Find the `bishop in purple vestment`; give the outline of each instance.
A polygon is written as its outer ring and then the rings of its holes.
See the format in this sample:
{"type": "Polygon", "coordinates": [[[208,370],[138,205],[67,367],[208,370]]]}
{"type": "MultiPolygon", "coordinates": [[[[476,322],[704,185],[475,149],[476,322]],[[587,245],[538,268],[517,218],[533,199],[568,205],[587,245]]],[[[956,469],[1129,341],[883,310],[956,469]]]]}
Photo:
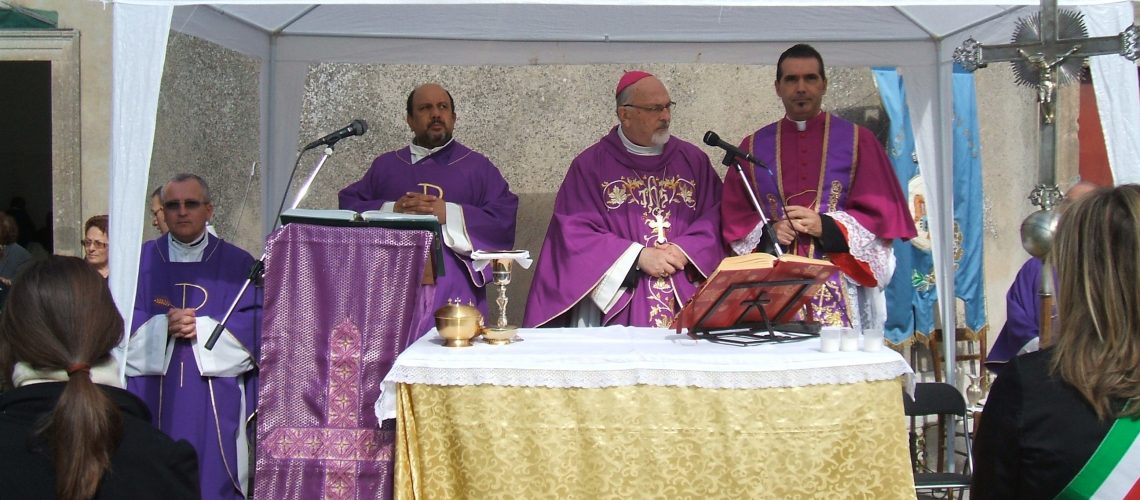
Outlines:
{"type": "Polygon", "coordinates": [[[626,72],[616,88],[617,115],[621,123],[573,160],[556,197],[554,211],[538,261],[524,316],[524,326],[577,326],[618,325],[670,327],[675,315],[725,255],[718,232],[721,183],[706,154],[694,145],[669,135],[672,102],[665,86],[648,72],[626,72]]]}
{"type": "Polygon", "coordinates": [[[252,285],[241,298],[212,351],[203,347],[213,329],[224,317],[255,262],[248,253],[207,233],[206,222],[213,212],[208,186],[200,177],[181,173],[163,187],[162,198],[169,233],[144,244],[141,254],[137,292],[127,353],[128,389],[146,402],[160,429],[175,439],[185,439],[195,446],[199,459],[202,498],[211,499],[244,498],[248,493],[249,450],[245,424],[255,408],[261,301],[259,291],[252,285]]]}
{"type": "Polygon", "coordinates": [[[722,209],[724,238],[737,255],[771,248],[747,191],[750,185],[771,221],[778,241],[794,254],[831,260],[841,270],[820,288],[810,307],[811,318],[825,325],[882,328],[886,310],[883,288],[890,280],[894,267],[891,239],[910,239],[917,235],[897,178],[882,147],[868,130],[820,110],[827,85],[822,58],[810,45],[798,44],[785,51],[778,61],[775,88],[785,107],[787,116],[745,138],[740,147],[768,166],[747,168],[744,179],[731,168],[726,176],[722,209]]]}
{"type": "MultiPolygon", "coordinates": [[[[412,144],[399,150],[387,152],[376,158],[363,178],[341,190],[339,194],[339,207],[360,212],[373,210],[435,215],[443,226],[444,274],[436,279],[433,310],[455,300],[476,305],[486,318],[487,312],[485,284],[491,282],[490,265],[477,272],[469,255],[475,250],[493,251],[513,249],[518,200],[499,171],[489,159],[454,140],[452,134],[456,116],[452,96],[438,84],[425,84],[414,89],[407,99],[407,122],[414,134],[412,144]]],[[[430,314],[421,326],[421,332],[426,332],[434,323],[430,314]]]]}

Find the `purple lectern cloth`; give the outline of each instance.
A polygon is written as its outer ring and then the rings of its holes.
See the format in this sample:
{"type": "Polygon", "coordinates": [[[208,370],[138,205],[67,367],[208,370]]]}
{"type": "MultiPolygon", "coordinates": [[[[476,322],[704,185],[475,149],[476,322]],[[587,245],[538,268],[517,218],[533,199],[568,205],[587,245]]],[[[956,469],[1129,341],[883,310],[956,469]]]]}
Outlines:
{"type": "Polygon", "coordinates": [[[423,334],[417,330],[423,316],[432,316],[431,292],[420,290],[432,238],[430,232],[373,228],[351,228],[290,224],[269,236],[265,278],[265,319],[262,339],[261,392],[258,409],[256,470],[254,476],[256,497],[268,499],[389,499],[392,495],[394,425],[380,426],[372,406],[380,395],[380,383],[401,351],[423,334]]]}
{"type": "Polygon", "coordinates": [[[590,300],[589,295],[608,270],[632,244],[654,246],[658,234],[651,223],[665,221],[668,225],[664,232],[668,241],[681,247],[690,260],[695,276],[681,271],[665,279],[641,274],[635,288],[624,292],[619,300],[603,318],[603,324],[669,327],[676,309],[685,304],[696,290],[697,283],[712,273],[725,255],[719,235],[721,181],[705,153],[690,143],[671,136],[660,156],[640,156],[627,152],[614,126],[599,142],[583,151],[572,163],[556,197],[553,214],[538,261],[524,316],[524,326],[558,326],[556,320],[582,300],[590,300]]]}
{"type": "MultiPolygon", "coordinates": [[[[464,224],[463,231],[471,241],[472,250],[513,250],[518,199],[498,170],[488,158],[453,140],[447,146],[412,165],[409,147],[385,153],[376,158],[363,178],[341,190],[338,196],[340,208],[361,212],[380,209],[385,202],[393,202],[409,191],[436,195],[462,208],[464,224]]],[[[469,257],[444,246],[444,275],[437,278],[433,311],[454,299],[473,304],[488,318],[485,285],[491,281],[491,266],[476,272],[469,257]]],[[[433,327],[429,317],[421,326],[421,333],[433,327]]]]}
{"type": "MultiPolygon", "coordinates": [[[[235,377],[208,377],[200,374],[191,341],[179,340],[174,343],[166,375],[130,376],[127,389],[145,401],[160,429],[175,439],[187,439],[198,453],[201,491],[203,499],[243,498],[237,483],[239,462],[238,441],[246,443],[245,436],[240,436],[242,424],[252,412],[256,401],[256,369],[235,377]],[[242,407],[242,391],[246,394],[244,413],[242,407]]],[[[171,307],[197,307],[196,316],[221,321],[250,272],[254,260],[247,252],[210,235],[201,262],[169,262],[169,238],[165,236],[144,243],[141,253],[137,293],[131,329],[133,343],[141,327],[154,316],[164,316],[171,307]]],[[[261,318],[261,299],[259,290],[251,285],[225,325],[253,359],[257,357],[259,342],[257,331],[261,318]]],[[[205,342],[211,332],[199,330],[197,342],[205,342]]]]}
{"type": "Polygon", "coordinates": [[[1007,319],[987,356],[987,367],[999,368],[1015,357],[1026,344],[1039,335],[1040,310],[1040,299],[1039,294],[1041,279],[1042,261],[1035,257],[1029,259],[1020,269],[1007,293],[1007,319]]]}

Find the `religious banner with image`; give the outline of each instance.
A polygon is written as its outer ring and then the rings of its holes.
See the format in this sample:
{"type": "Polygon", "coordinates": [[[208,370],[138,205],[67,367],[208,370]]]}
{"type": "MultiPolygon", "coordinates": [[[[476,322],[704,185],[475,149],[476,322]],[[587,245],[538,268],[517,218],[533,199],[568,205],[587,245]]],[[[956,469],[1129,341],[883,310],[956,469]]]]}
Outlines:
{"type": "Polygon", "coordinates": [[[915,151],[914,135],[907,106],[903,79],[894,68],[873,68],[872,70],[884,108],[889,118],[889,137],[886,150],[908,203],[908,208],[916,226],[917,236],[909,241],[894,240],[893,247],[896,263],[895,273],[886,288],[887,318],[884,328],[884,337],[891,344],[904,345],[912,341],[915,333],[927,335],[933,330],[933,307],[936,300],[926,195],[915,151]]]}
{"type": "MultiPolygon", "coordinates": [[[[884,107],[890,119],[890,134],[887,151],[899,179],[919,235],[909,242],[895,241],[893,246],[897,263],[895,273],[886,290],[888,314],[884,335],[888,342],[898,345],[910,342],[914,334],[929,335],[934,329],[934,305],[937,299],[926,193],[914,147],[914,138],[906,103],[903,79],[894,68],[874,68],[873,72],[884,107]]],[[[954,117],[953,122],[954,214],[952,254],[955,272],[955,296],[964,303],[965,327],[972,334],[986,327],[982,232],[984,224],[983,213],[980,145],[974,77],[956,64],[952,84],[954,117]]]]}

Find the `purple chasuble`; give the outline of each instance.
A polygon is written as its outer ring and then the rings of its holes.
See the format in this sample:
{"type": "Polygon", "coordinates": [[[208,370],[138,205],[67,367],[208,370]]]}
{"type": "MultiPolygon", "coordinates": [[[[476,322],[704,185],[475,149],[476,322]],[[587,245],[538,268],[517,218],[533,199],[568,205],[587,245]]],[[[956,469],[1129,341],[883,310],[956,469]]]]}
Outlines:
{"type": "Polygon", "coordinates": [[[986,365],[992,369],[1000,369],[1004,364],[1013,359],[1026,344],[1039,335],[1040,310],[1041,310],[1039,291],[1041,287],[1041,273],[1043,265],[1041,260],[1035,257],[1025,262],[1017,274],[1007,294],[1007,318],[991,349],[987,354],[986,365]]]}
{"type": "MultiPolygon", "coordinates": [[[[878,238],[888,240],[895,238],[909,239],[915,235],[915,230],[894,171],[881,146],[869,131],[828,113],[821,113],[808,121],[805,131],[799,131],[793,121],[782,119],[763,128],[743,140],[741,146],[772,169],[755,167],[746,171],[763,208],[772,220],[784,216],[780,204],[805,206],[821,213],[845,212],[878,238]]],[[[729,242],[743,239],[759,222],[739,175],[731,168],[726,176],[723,210],[723,237],[729,242]]],[[[857,297],[850,297],[837,272],[821,289],[812,303],[812,316],[825,325],[851,325],[849,307],[856,303],[857,297]]],[[[821,258],[829,258],[817,247],[814,237],[800,235],[793,250],[795,254],[821,258]]]]}
{"type": "MultiPolygon", "coordinates": [[[[247,443],[243,424],[254,410],[256,401],[256,369],[253,365],[258,357],[261,303],[260,290],[251,285],[226,324],[227,336],[235,340],[248,358],[251,369],[236,376],[202,376],[192,343],[205,343],[212,331],[198,328],[196,340],[174,340],[171,348],[167,338],[156,339],[172,349],[165,375],[157,374],[128,377],[128,389],[145,401],[160,429],[175,439],[185,439],[193,445],[199,456],[201,493],[204,499],[243,498],[238,471],[248,466],[248,450],[238,450],[239,443],[247,443]]],[[[249,273],[254,260],[246,251],[209,235],[201,262],[169,262],[169,238],[165,235],[143,244],[132,325],[131,345],[144,341],[138,335],[165,335],[164,331],[139,330],[157,316],[164,318],[170,308],[195,308],[197,317],[221,321],[249,273]]],[[[228,348],[226,342],[219,342],[215,350],[228,348]]]]}
{"type": "MultiPolygon", "coordinates": [[[[361,212],[380,209],[385,202],[394,202],[409,191],[439,196],[446,202],[462,207],[464,223],[463,231],[471,241],[472,250],[513,250],[518,197],[510,191],[508,183],[490,160],[453,139],[448,145],[416,163],[412,163],[410,147],[388,152],[376,158],[362,179],[339,191],[339,208],[361,212]]],[[[491,281],[491,266],[476,272],[470,258],[444,246],[444,275],[437,278],[434,293],[434,310],[447,304],[449,300],[458,299],[463,303],[473,303],[488,318],[485,285],[491,281]]],[[[433,316],[429,315],[424,320],[421,331],[426,331],[434,326],[433,316]]]]}
{"type": "Polygon", "coordinates": [[[690,143],[671,136],[660,156],[643,156],[628,153],[615,127],[599,142],[583,151],[572,163],[556,197],[553,214],[538,261],[524,316],[524,326],[561,326],[568,318],[567,312],[591,293],[609,269],[632,244],[648,247],[654,245],[661,233],[667,241],[681,247],[691,263],[686,269],[667,278],[652,277],[640,272],[635,288],[623,290],[617,303],[603,317],[603,324],[670,327],[676,310],[691,298],[699,282],[710,274],[725,255],[719,235],[719,206],[722,183],[705,153],[690,143]]]}

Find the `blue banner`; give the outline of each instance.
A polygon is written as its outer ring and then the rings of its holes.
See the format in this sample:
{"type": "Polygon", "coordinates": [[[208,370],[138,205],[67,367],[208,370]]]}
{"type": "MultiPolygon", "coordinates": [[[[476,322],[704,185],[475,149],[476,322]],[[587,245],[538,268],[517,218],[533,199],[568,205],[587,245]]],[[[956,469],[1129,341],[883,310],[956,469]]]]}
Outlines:
{"type": "Polygon", "coordinates": [[[955,290],[957,298],[964,302],[965,326],[975,333],[987,325],[986,317],[983,270],[983,203],[979,130],[974,75],[955,64],[952,83],[954,117],[953,122],[954,233],[955,290]]]}
{"type": "Polygon", "coordinates": [[[882,102],[890,121],[887,150],[919,235],[910,241],[894,240],[893,247],[896,263],[895,273],[885,290],[887,311],[884,336],[891,344],[906,344],[916,332],[928,334],[933,330],[933,308],[936,297],[926,205],[926,195],[915,151],[914,136],[906,101],[903,79],[894,68],[872,68],[882,102]]]}

